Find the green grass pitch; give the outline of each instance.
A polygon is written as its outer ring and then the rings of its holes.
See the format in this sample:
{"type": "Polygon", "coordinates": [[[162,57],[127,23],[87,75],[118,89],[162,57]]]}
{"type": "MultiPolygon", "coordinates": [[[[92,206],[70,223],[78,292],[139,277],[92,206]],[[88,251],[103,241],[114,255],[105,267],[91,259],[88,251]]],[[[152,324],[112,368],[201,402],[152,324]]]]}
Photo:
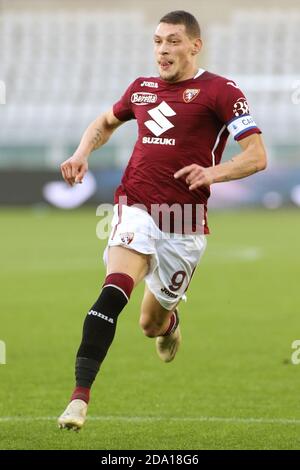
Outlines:
{"type": "Polygon", "coordinates": [[[138,288],[119,320],[117,335],[92,392],[88,421],[80,434],[57,429],[56,418],[65,408],[73,386],[73,368],[74,356],[80,340],[83,318],[98,294],[104,274],[102,259],[104,243],[96,238],[95,231],[98,220],[93,210],[62,212],[52,210],[2,209],[0,213],[1,226],[0,315],[0,340],[6,341],[7,365],[0,365],[0,449],[300,449],[300,367],[291,363],[291,343],[300,337],[300,310],[299,295],[300,255],[299,244],[300,222],[299,211],[291,210],[274,212],[250,211],[210,214],[211,232],[206,253],[195,275],[188,294],[188,302],[180,305],[183,346],[172,364],[162,364],[156,355],[154,341],[144,337],[138,326],[139,308],[143,287],[138,288]]]}

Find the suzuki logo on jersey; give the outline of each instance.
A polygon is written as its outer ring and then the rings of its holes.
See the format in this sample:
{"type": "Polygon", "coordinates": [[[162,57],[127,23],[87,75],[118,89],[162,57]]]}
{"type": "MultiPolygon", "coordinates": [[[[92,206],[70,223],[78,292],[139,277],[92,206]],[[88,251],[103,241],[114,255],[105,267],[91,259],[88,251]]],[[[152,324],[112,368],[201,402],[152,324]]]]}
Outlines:
{"type": "Polygon", "coordinates": [[[157,137],[158,137],[165,132],[174,127],[174,125],[167,117],[175,116],[176,112],[164,101],[156,107],[148,111],[148,113],[154,120],[149,120],[145,122],[145,126],[157,137]]]}
{"type": "Polygon", "coordinates": [[[158,88],[158,83],[155,82],[143,81],[140,86],[143,87],[158,88]]]}
{"type": "Polygon", "coordinates": [[[238,117],[243,115],[245,114],[249,114],[249,107],[248,103],[244,97],[240,97],[242,98],[239,98],[235,104],[234,103],[233,110],[234,116],[238,117]]]}
{"type": "Polygon", "coordinates": [[[145,145],[146,143],[150,144],[169,145],[174,146],[176,142],[175,139],[171,138],[173,139],[154,137],[143,137],[142,141],[145,145]]]}
{"type": "Polygon", "coordinates": [[[154,104],[157,100],[157,95],[152,93],[144,92],[135,92],[137,93],[133,93],[131,97],[131,101],[133,104],[140,105],[154,104]]]}
{"type": "Polygon", "coordinates": [[[189,103],[196,98],[200,91],[200,89],[186,89],[183,94],[183,98],[185,103],[189,103]]]}

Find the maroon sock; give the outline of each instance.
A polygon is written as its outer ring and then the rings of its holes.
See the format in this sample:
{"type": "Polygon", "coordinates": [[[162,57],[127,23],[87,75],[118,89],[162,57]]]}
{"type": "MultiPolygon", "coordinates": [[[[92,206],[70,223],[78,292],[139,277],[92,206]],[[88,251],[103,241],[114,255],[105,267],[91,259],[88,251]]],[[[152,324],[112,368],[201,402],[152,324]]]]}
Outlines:
{"type": "Polygon", "coordinates": [[[170,318],[170,322],[168,327],[164,334],[161,336],[168,336],[172,334],[176,329],[179,323],[179,320],[176,308],[175,310],[172,314],[170,318]]]}
{"type": "Polygon", "coordinates": [[[88,404],[89,403],[90,395],[90,390],[89,388],[81,387],[80,386],[75,388],[72,394],[70,402],[71,401],[76,399],[80,399],[84,401],[88,404]]]}

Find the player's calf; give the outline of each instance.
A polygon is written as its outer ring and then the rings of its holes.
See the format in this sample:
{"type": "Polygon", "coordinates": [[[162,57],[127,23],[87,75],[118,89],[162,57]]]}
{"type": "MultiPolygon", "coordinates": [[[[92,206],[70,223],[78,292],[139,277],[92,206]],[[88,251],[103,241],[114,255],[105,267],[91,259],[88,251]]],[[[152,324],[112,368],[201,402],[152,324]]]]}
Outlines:
{"type": "Polygon", "coordinates": [[[176,328],[179,322],[178,316],[176,310],[173,312],[168,312],[168,315],[165,314],[165,308],[164,311],[161,315],[155,315],[147,314],[146,312],[141,314],[140,321],[140,325],[146,337],[154,338],[158,336],[162,336],[171,334],[176,328]]]}
{"type": "MultiPolygon", "coordinates": [[[[90,389],[112,342],[115,334],[118,316],[126,305],[130,297],[134,284],[132,277],[124,273],[111,273],[106,278],[100,296],[89,311],[84,322],[82,340],[77,354],[75,370],[76,382],[76,387],[71,397],[71,403],[79,400],[88,404],[89,401],[90,389]]],[[[65,413],[59,419],[59,424],[63,421],[64,427],[73,427],[73,417],[65,413]]]]}
{"type": "Polygon", "coordinates": [[[167,311],[161,307],[161,310],[154,309],[153,314],[143,312],[140,319],[140,324],[145,335],[151,338],[156,337],[156,347],[157,353],[162,361],[167,362],[171,362],[175,357],[181,343],[181,334],[179,326],[179,321],[178,310],[176,309],[167,316],[165,314],[167,311]]]}
{"type": "Polygon", "coordinates": [[[129,299],[134,285],[134,281],[129,275],[122,273],[112,273],[106,277],[101,294],[96,302],[89,311],[84,322],[82,340],[77,354],[76,365],[76,384],[78,388],[79,397],[73,394],[72,398],[78,398],[82,399],[83,388],[90,388],[113,340],[115,334],[118,316],[126,305],[129,299]]]}
{"type": "Polygon", "coordinates": [[[166,319],[158,320],[154,320],[148,317],[142,315],[140,319],[140,326],[145,336],[149,337],[150,338],[154,338],[160,335],[162,331],[166,330],[165,329],[164,326],[166,323],[169,324],[169,319],[165,320],[166,319]]]}
{"type": "Polygon", "coordinates": [[[178,311],[176,308],[170,319],[170,323],[168,328],[163,335],[159,335],[156,339],[156,349],[159,356],[162,361],[166,362],[170,362],[174,359],[177,352],[181,343],[181,334],[179,324],[179,320],[178,311]]]}

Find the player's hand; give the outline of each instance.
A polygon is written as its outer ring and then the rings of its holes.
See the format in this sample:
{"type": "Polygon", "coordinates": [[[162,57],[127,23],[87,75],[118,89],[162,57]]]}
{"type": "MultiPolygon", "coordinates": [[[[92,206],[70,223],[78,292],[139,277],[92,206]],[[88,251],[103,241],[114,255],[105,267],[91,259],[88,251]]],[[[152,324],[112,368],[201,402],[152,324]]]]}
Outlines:
{"type": "Polygon", "coordinates": [[[68,185],[72,186],[77,183],[82,183],[84,176],[88,169],[88,162],[86,157],[76,156],[78,155],[74,155],[62,163],[60,167],[62,175],[68,185]]]}
{"type": "Polygon", "coordinates": [[[210,186],[213,182],[212,171],[211,167],[206,168],[196,164],[192,164],[181,169],[174,174],[174,178],[177,179],[184,177],[186,182],[189,187],[189,190],[193,190],[199,187],[204,186],[210,186]]]}

